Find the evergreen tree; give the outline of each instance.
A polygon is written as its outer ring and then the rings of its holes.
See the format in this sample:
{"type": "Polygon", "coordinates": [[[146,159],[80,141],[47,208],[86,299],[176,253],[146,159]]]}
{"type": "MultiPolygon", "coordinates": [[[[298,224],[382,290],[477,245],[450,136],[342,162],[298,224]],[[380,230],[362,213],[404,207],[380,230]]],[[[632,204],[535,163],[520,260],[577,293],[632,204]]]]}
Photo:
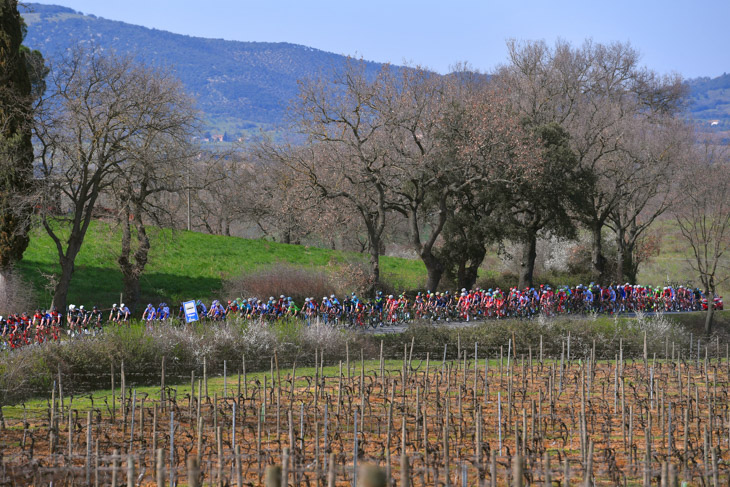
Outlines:
{"type": "Polygon", "coordinates": [[[31,140],[31,120],[32,86],[29,74],[26,56],[27,50],[22,48],[24,25],[17,7],[17,0],[0,0],[0,269],[6,268],[14,262],[20,260],[29,242],[28,234],[30,209],[28,204],[23,203],[28,195],[31,186],[33,151],[31,140]]]}

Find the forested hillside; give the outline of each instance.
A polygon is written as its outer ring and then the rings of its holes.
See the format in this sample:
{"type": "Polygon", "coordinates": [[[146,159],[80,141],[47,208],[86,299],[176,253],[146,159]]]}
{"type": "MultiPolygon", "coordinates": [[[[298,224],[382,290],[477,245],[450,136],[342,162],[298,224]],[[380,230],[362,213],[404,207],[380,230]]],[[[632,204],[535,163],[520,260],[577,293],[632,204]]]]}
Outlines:
{"type": "MultiPolygon", "coordinates": [[[[29,4],[23,16],[28,26],[28,33],[24,43],[31,48],[40,50],[46,58],[52,59],[78,41],[91,42],[105,49],[112,49],[120,53],[130,53],[147,63],[172,69],[191,94],[198,98],[199,108],[205,113],[208,130],[225,132],[230,136],[262,126],[268,128],[283,122],[288,103],[297,93],[297,79],[326,74],[345,65],[346,57],[303,46],[285,43],[241,42],[191,37],[86,15],[65,7],[36,4],[29,4]]],[[[369,66],[375,73],[379,65],[372,62],[369,66]]]]}
{"type": "MultiPolygon", "coordinates": [[[[33,49],[39,49],[49,59],[64,51],[77,41],[92,42],[101,47],[123,53],[131,53],[148,63],[170,67],[197,99],[206,119],[206,127],[211,133],[233,137],[260,127],[271,128],[284,122],[286,106],[297,93],[297,80],[322,74],[326,75],[344,66],[347,57],[303,46],[286,43],[243,42],[192,37],[105,19],[77,12],[69,8],[29,3],[23,15],[28,25],[28,34],[24,43],[33,49]]],[[[689,111],[691,116],[712,130],[730,130],[730,74],[714,78],[699,78],[687,81],[690,87],[689,111]]],[[[368,63],[373,73],[379,68],[379,63],[368,63]]]]}
{"type": "Polygon", "coordinates": [[[694,118],[715,130],[730,130],[730,74],[726,73],[718,77],[714,78],[703,77],[688,81],[690,88],[690,93],[689,106],[694,118]]]}

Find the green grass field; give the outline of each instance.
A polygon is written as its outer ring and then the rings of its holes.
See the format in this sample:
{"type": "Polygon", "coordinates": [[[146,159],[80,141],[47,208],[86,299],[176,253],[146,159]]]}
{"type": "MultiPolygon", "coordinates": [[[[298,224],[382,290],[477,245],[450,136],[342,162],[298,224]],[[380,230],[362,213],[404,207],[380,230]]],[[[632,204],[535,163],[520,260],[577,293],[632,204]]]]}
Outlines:
{"type": "MultiPolygon", "coordinates": [[[[270,264],[281,263],[314,268],[336,267],[350,261],[365,261],[362,254],[328,250],[314,247],[282,244],[259,239],[248,239],[210,235],[194,232],[153,229],[152,234],[152,248],[147,266],[141,281],[144,300],[158,298],[176,301],[195,298],[208,299],[218,295],[223,280],[270,264]]],[[[119,300],[122,289],[121,273],[116,262],[120,245],[120,232],[107,223],[93,222],[78,257],[69,295],[69,303],[99,304],[106,307],[119,300]]],[[[32,233],[30,245],[19,266],[22,275],[33,284],[42,305],[51,304],[48,275],[60,273],[56,249],[51,239],[40,229],[32,233]]],[[[396,288],[414,288],[424,285],[426,273],[421,261],[390,257],[382,257],[381,271],[384,278],[396,288]]]]}
{"type": "MultiPolygon", "coordinates": [[[[151,229],[152,247],[147,267],[141,281],[143,300],[170,300],[228,298],[220,295],[222,282],[246,272],[279,263],[314,269],[337,268],[347,262],[364,262],[366,257],[359,253],[335,251],[308,246],[280,244],[262,239],[247,239],[165,229],[151,229]]],[[[101,305],[105,307],[119,301],[122,290],[121,274],[116,263],[120,245],[120,232],[114,227],[104,222],[93,222],[76,263],[76,268],[69,295],[69,302],[101,305]]],[[[661,285],[668,281],[701,285],[688,264],[688,249],[674,221],[666,219],[656,223],[654,231],[661,235],[660,253],[640,268],[639,281],[646,284],[661,285]]],[[[31,243],[19,267],[24,277],[32,283],[41,306],[48,306],[51,301],[49,278],[60,273],[55,246],[43,230],[37,229],[32,232],[31,243]]],[[[426,278],[425,267],[421,261],[386,256],[381,259],[381,278],[395,289],[415,289],[424,286],[426,278]]],[[[480,277],[499,278],[502,265],[496,253],[489,252],[480,271],[480,277]]],[[[720,287],[720,294],[728,293],[727,283],[720,287]]]]}

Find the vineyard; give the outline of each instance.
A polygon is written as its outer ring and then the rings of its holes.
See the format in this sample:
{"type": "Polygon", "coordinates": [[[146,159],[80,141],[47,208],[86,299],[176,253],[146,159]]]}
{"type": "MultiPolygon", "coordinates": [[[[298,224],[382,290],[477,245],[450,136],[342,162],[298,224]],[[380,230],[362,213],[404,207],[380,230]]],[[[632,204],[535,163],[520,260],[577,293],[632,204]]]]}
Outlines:
{"type": "Polygon", "coordinates": [[[518,351],[511,340],[497,350],[480,350],[479,345],[459,343],[455,349],[414,357],[412,341],[399,357],[385,357],[381,346],[379,357],[367,361],[361,351],[348,350],[346,359],[326,366],[325,356],[316,353],[304,361],[308,368],[279,364],[279,356],[266,357],[266,372],[247,372],[246,356],[236,364],[224,363],[221,375],[208,377],[208,364],[191,364],[189,378],[166,376],[166,358],[158,364],[159,386],[138,389],[130,386],[123,362],[99,379],[99,388],[110,383],[111,391],[69,397],[69,386],[60,373],[46,399],[2,408],[0,484],[7,485],[91,485],[375,485],[364,479],[363,465],[378,465],[387,485],[676,485],[684,480],[696,485],[726,485],[730,479],[730,419],[728,347],[716,340],[683,350],[667,342],[662,357],[646,352],[628,360],[620,344],[613,360],[598,360],[594,349],[577,358],[568,338],[557,355],[548,357],[540,343],[518,351]]]}

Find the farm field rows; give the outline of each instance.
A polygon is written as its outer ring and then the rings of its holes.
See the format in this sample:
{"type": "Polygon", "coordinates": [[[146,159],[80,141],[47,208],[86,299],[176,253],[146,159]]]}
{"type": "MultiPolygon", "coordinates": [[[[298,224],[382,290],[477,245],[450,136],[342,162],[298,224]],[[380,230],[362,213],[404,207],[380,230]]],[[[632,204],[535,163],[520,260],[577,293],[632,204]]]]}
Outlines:
{"type": "Polygon", "coordinates": [[[666,350],[666,357],[628,360],[597,361],[591,357],[571,358],[569,349],[559,357],[541,357],[537,349],[515,352],[509,345],[488,358],[477,347],[458,351],[459,360],[446,360],[430,356],[412,358],[406,348],[403,360],[347,361],[335,367],[280,368],[272,356],[270,372],[253,374],[238,371],[224,380],[191,376],[185,387],[165,386],[161,369],[161,387],[143,389],[121,388],[122,371],[115,372],[116,390],[92,394],[93,402],[63,398],[61,389],[55,389],[50,400],[3,408],[5,422],[0,444],[4,459],[0,482],[21,485],[52,482],[56,485],[97,482],[104,485],[127,478],[128,464],[133,464],[139,485],[154,484],[157,471],[186,485],[188,459],[198,458],[203,483],[227,485],[261,485],[267,465],[283,465],[290,485],[326,485],[328,475],[334,475],[336,485],[352,485],[358,464],[381,464],[395,485],[402,485],[401,461],[407,457],[411,485],[513,485],[513,463],[519,454],[526,483],[544,483],[546,474],[561,485],[582,482],[588,475],[596,485],[635,485],[668,480],[670,472],[695,485],[730,481],[730,420],[727,349],[714,342],[688,357],[686,351],[666,350]],[[162,457],[156,470],[158,449],[162,457]]]}

